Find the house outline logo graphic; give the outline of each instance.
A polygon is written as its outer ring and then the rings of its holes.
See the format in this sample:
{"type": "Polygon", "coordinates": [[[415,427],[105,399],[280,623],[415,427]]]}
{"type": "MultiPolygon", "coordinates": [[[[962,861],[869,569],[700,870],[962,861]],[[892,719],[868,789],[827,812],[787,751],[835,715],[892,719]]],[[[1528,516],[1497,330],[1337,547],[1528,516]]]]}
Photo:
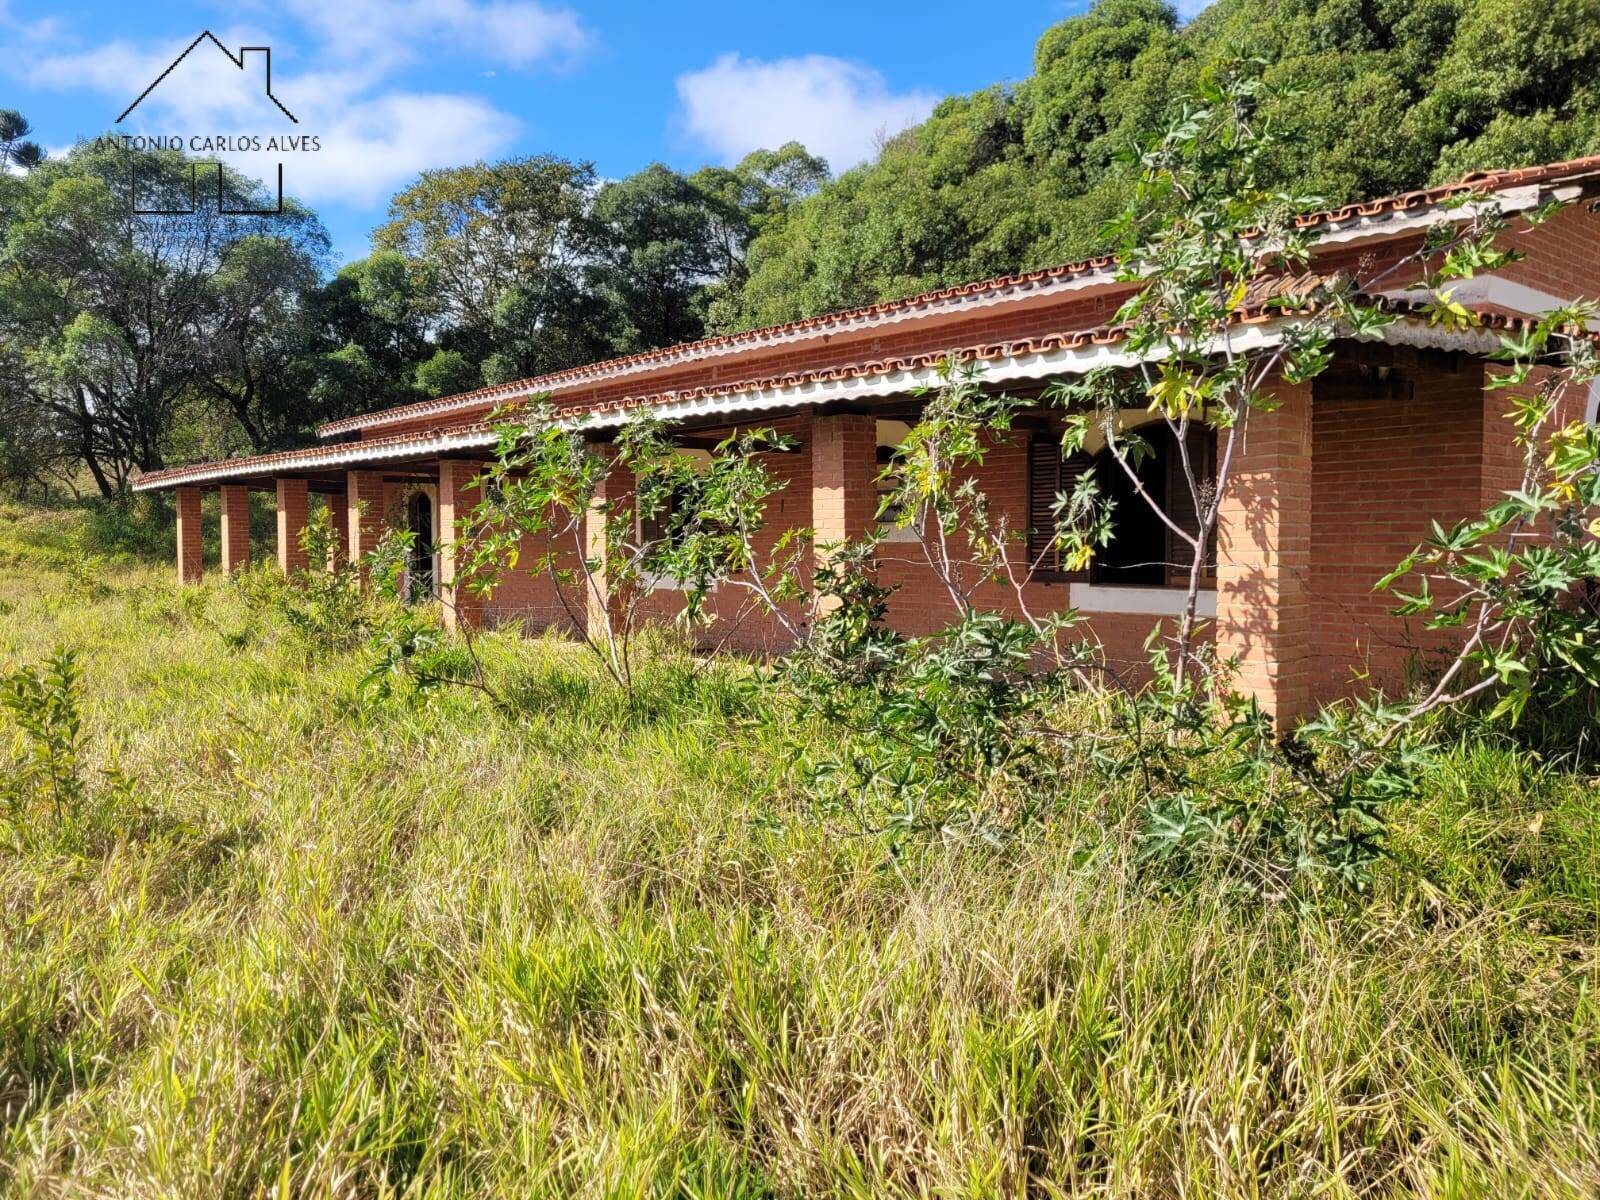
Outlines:
{"type": "MultiPolygon", "coordinates": [[[[242,72],[246,71],[247,55],[261,53],[264,63],[264,90],[266,97],[292,124],[299,125],[299,119],[272,91],[272,52],[270,46],[260,45],[241,46],[236,54],[230,50],[208,29],[201,32],[140,94],[115,120],[119,126],[204,42],[208,41],[242,72]]],[[[282,215],[284,210],[283,162],[276,163],[277,195],[275,206],[262,208],[228,208],[224,198],[224,169],[221,160],[213,163],[216,173],[216,205],[219,214],[229,216],[259,216],[282,215]]],[[[198,208],[200,162],[190,162],[189,206],[185,208],[144,208],[139,205],[137,183],[130,165],[130,197],[133,212],[138,215],[165,216],[193,215],[198,208]]]]}

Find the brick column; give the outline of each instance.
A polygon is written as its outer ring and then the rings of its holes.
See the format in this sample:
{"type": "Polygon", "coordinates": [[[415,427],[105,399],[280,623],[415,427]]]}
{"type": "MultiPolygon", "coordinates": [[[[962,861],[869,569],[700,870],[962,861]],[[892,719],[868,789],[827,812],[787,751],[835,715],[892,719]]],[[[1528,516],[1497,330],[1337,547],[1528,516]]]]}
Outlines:
{"type": "Polygon", "coordinates": [[[385,529],[387,495],[382,472],[350,471],[347,475],[347,487],[345,495],[347,527],[346,551],[351,561],[358,562],[375,548],[385,529]]]}
{"type": "Polygon", "coordinates": [[[347,509],[347,499],[344,492],[326,493],[325,500],[328,512],[331,536],[328,548],[327,569],[331,572],[337,571],[349,561],[349,547],[350,527],[347,509]]]}
{"type": "Polygon", "coordinates": [[[1311,386],[1279,383],[1274,390],[1281,406],[1273,413],[1252,412],[1237,448],[1218,514],[1217,645],[1222,657],[1238,656],[1238,687],[1252,695],[1285,727],[1311,710],[1310,657],[1314,613],[1310,593],[1312,444],[1311,386]]]}
{"type": "Polygon", "coordinates": [[[438,489],[439,589],[444,627],[452,632],[463,626],[478,628],[483,622],[484,598],[482,594],[455,586],[459,564],[459,548],[456,541],[461,521],[482,498],[481,488],[467,486],[485,469],[480,461],[440,460],[438,489]]]}
{"type": "Polygon", "coordinates": [[[814,417],[812,429],[812,524],[820,544],[858,537],[870,531],[876,518],[877,435],[875,417],[857,414],[842,414],[814,417]]]}
{"type": "Polygon", "coordinates": [[[176,527],[177,575],[180,583],[198,583],[202,577],[201,494],[199,487],[177,487],[175,496],[177,521],[176,527]]]}
{"type": "Polygon", "coordinates": [[[818,562],[824,561],[826,545],[860,537],[873,530],[878,500],[876,488],[877,462],[876,418],[858,414],[815,415],[811,433],[812,523],[816,538],[818,562]]]}
{"type": "Polygon", "coordinates": [[[307,554],[300,542],[300,534],[307,524],[309,499],[307,482],[303,479],[279,478],[276,483],[277,531],[277,549],[279,568],[286,577],[308,569],[307,554]]]}
{"type": "MultiPolygon", "coordinates": [[[[594,573],[595,588],[585,587],[584,599],[589,636],[603,643],[606,612],[603,606],[607,585],[604,563],[608,552],[605,516],[601,506],[627,501],[633,487],[633,478],[630,470],[613,465],[608,475],[601,481],[595,497],[595,506],[585,515],[584,536],[587,557],[598,561],[599,567],[594,573]]],[[[615,445],[610,443],[590,443],[587,448],[589,453],[599,456],[614,464],[617,452],[615,445]]],[[[613,595],[610,599],[612,623],[620,620],[622,613],[622,599],[613,595]]]]}
{"type": "Polygon", "coordinates": [[[224,572],[231,574],[244,569],[249,565],[250,553],[249,528],[249,490],[246,486],[222,485],[219,498],[221,542],[221,559],[224,572]]]}

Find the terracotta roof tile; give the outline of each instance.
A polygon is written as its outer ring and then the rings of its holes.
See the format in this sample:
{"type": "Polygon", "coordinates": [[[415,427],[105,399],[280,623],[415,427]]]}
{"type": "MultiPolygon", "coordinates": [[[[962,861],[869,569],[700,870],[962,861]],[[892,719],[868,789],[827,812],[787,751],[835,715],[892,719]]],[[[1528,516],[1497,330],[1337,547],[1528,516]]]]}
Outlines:
{"type": "MultiPolygon", "coordinates": [[[[1126,336],[1124,326],[1104,325],[1009,341],[738,380],[669,391],[636,393],[595,404],[572,404],[552,408],[556,419],[570,420],[629,412],[691,400],[711,399],[749,391],[765,391],[886,374],[909,373],[933,367],[944,359],[985,361],[1088,346],[1116,344],[1126,336]]],[[[493,426],[481,421],[348,442],[173,468],[140,476],[134,483],[139,490],[176,485],[196,478],[247,477],[269,473],[273,468],[355,467],[363,462],[399,458],[411,449],[423,451],[443,439],[492,444],[493,426]]],[[[1291,278],[1259,281],[1238,317],[1241,323],[1261,322],[1296,313],[1306,315],[1319,311],[1318,289],[1336,280],[1337,276],[1306,273],[1291,278]],[[1274,297],[1298,299],[1300,303],[1287,306],[1266,303],[1274,297]]],[[[1530,327],[1537,318],[1495,305],[1470,306],[1486,331],[1499,332],[1530,327]]],[[[1357,296],[1358,302],[1404,318],[1418,319],[1428,315],[1424,302],[1375,296],[1357,296]]],[[[1600,333],[1569,330],[1600,343],[1600,333]]]]}
{"type": "Polygon", "coordinates": [[[325,423],[318,431],[323,437],[347,432],[375,422],[390,423],[490,402],[504,396],[550,390],[559,386],[619,374],[721,348],[762,341],[880,315],[886,315],[951,300],[1067,279],[1114,267],[1116,260],[1109,255],[947,287],[896,300],[886,301],[739,332],[715,336],[596,362],[543,375],[325,423]]]}
{"type": "Polygon", "coordinates": [[[1406,211],[1478,192],[1492,192],[1585,174],[1600,173],[1600,155],[1522,168],[1472,172],[1450,183],[1301,215],[1296,218],[1296,225],[1302,229],[1325,223],[1336,223],[1359,216],[1371,216],[1389,212],[1406,211]]]}
{"type": "MultiPolygon", "coordinates": [[[[318,433],[328,437],[378,424],[391,424],[483,405],[505,398],[618,375],[711,352],[960,299],[1047,284],[1114,268],[1116,260],[1111,256],[1099,257],[947,287],[908,297],[648,351],[428,401],[399,406],[324,424],[318,433]]],[[[1480,191],[1495,191],[1600,172],[1600,155],[1525,168],[1475,172],[1451,183],[1305,214],[1296,218],[1297,227],[1304,228],[1414,209],[1480,191]]]]}
{"type": "Polygon", "coordinates": [[[317,466],[358,466],[366,459],[378,461],[403,457],[407,448],[423,449],[443,439],[466,440],[479,435],[492,436],[492,426],[484,421],[468,424],[459,424],[368,439],[191,464],[140,474],[133,481],[135,491],[178,483],[225,468],[231,478],[247,478],[281,468],[313,468],[317,466]]]}

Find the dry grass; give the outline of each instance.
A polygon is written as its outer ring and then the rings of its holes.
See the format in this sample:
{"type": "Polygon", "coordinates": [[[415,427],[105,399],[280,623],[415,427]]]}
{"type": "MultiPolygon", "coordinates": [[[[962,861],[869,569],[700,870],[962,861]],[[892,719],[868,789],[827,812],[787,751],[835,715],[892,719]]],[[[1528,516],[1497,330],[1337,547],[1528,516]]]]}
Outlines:
{"type": "Polygon", "coordinates": [[[1149,886],[1119,836],[1071,805],[1037,838],[1004,854],[926,849],[889,870],[877,843],[820,825],[786,780],[797,730],[722,668],[692,680],[670,658],[657,665],[647,712],[630,713],[570,645],[490,638],[492,666],[525,702],[515,719],[491,714],[474,694],[447,693],[422,706],[356,703],[357,656],[307,661],[287,633],[220,583],[181,595],[161,568],[122,563],[67,570],[58,554],[63,516],[0,514],[0,661],[35,661],[61,643],[83,651],[96,758],[127,771],[147,812],[131,834],[97,850],[0,850],[0,1189],[15,1195],[1198,1196],[1592,1196],[1600,1191],[1600,1042],[1596,793],[1588,782],[1505,748],[1463,744],[1397,829],[1398,863],[1366,905],[1310,914],[1249,906],[1206,884],[1178,896],[1149,886]]]}

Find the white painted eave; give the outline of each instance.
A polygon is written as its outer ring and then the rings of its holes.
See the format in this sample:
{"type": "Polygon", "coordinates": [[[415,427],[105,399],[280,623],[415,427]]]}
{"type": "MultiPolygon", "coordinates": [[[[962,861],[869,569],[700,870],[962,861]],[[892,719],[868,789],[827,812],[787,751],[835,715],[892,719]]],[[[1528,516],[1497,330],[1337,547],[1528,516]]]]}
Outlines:
{"type": "MultiPolygon", "coordinates": [[[[834,379],[802,380],[639,406],[666,421],[680,421],[796,407],[849,403],[904,395],[918,388],[936,389],[942,382],[937,364],[915,368],[834,379]]],[[[1026,352],[984,361],[984,382],[1000,384],[1085,374],[1104,368],[1129,368],[1148,361],[1158,361],[1164,354],[1137,354],[1126,349],[1124,343],[1090,344],[1026,352]]],[[[1483,354],[1500,348],[1498,334],[1482,329],[1455,331],[1402,316],[1366,340],[1483,354]]],[[[1295,317],[1283,317],[1230,330],[1226,343],[1236,353],[1253,353],[1281,345],[1285,329],[1297,322],[1295,317]]],[[[560,422],[564,428],[605,429],[623,425],[637,409],[574,416],[560,422]]],[[[1219,353],[1224,347],[1220,338],[1211,350],[1219,353]]]]}
{"type": "Polygon", "coordinates": [[[235,479],[247,479],[333,467],[358,467],[462,450],[494,446],[498,437],[493,431],[445,432],[427,438],[384,444],[356,441],[298,454],[292,458],[265,461],[253,458],[227,460],[189,471],[179,468],[181,474],[175,477],[159,476],[134,480],[131,486],[134,491],[149,491],[235,479]]]}
{"type": "MultiPolygon", "coordinates": [[[[900,397],[918,388],[936,389],[942,382],[937,362],[921,366],[839,378],[785,381],[709,395],[666,400],[613,411],[568,417],[557,423],[561,428],[588,430],[614,429],[644,410],[670,423],[900,397]]],[[[498,436],[491,430],[471,430],[389,442],[347,442],[279,460],[240,459],[211,464],[176,477],[134,481],[135,492],[337,467],[353,467],[494,446],[498,436]]],[[[1164,356],[1131,352],[1123,342],[1091,343],[1006,354],[983,360],[985,382],[1003,384],[1085,374],[1103,368],[1129,368],[1164,356]]],[[[1414,317],[1400,317],[1365,340],[1483,354],[1499,349],[1499,335],[1488,329],[1451,330],[1414,317]]],[[[1288,316],[1237,327],[1209,347],[1211,352],[1255,353],[1282,344],[1284,331],[1300,319],[1288,316]]]]}

